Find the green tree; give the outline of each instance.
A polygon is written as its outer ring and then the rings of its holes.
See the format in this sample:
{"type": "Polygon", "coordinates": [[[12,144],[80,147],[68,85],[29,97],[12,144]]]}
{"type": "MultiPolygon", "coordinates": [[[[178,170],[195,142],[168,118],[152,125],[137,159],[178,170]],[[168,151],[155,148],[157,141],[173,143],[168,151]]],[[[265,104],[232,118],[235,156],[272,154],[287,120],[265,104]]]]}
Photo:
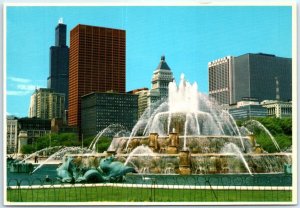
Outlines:
{"type": "Polygon", "coordinates": [[[77,136],[75,133],[65,133],[57,134],[51,133],[38,138],[34,141],[34,145],[32,145],[37,147],[36,150],[40,150],[52,146],[50,147],[59,146],[79,146],[82,144],[78,141],[77,136]]]}
{"type": "Polygon", "coordinates": [[[25,145],[21,147],[21,153],[26,154],[30,154],[34,152],[35,150],[35,148],[31,145],[25,145]]]}

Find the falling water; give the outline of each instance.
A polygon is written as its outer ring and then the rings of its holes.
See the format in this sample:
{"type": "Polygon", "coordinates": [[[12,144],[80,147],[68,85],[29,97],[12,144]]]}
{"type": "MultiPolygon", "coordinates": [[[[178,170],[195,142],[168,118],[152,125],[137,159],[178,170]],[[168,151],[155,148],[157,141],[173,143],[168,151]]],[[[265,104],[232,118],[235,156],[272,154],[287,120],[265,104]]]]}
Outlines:
{"type": "Polygon", "coordinates": [[[127,165],[130,160],[131,160],[133,156],[155,156],[155,153],[147,146],[142,145],[137,147],[128,155],[128,157],[125,162],[124,165],[127,165]]]}
{"type": "Polygon", "coordinates": [[[168,123],[167,131],[169,132],[167,132],[169,135],[170,131],[170,128],[172,115],[170,111],[169,110],[168,123]]]}
{"type": "Polygon", "coordinates": [[[90,149],[94,151],[96,150],[96,145],[101,137],[104,136],[108,136],[112,137],[118,133],[119,132],[126,129],[125,127],[119,124],[112,124],[110,125],[98,133],[95,138],[94,138],[90,144],[88,149],[90,149]]]}
{"type": "Polygon", "coordinates": [[[197,133],[199,136],[201,134],[200,131],[199,123],[198,118],[196,113],[194,113],[195,121],[196,121],[197,133]]]}
{"type": "Polygon", "coordinates": [[[228,113],[229,117],[232,121],[235,126],[236,131],[237,129],[238,135],[239,136],[243,149],[244,152],[245,150],[245,148],[244,143],[242,139],[242,137],[240,133],[239,129],[234,119],[231,114],[228,113]]]}
{"type": "Polygon", "coordinates": [[[188,120],[188,115],[187,113],[184,127],[184,139],[183,150],[186,150],[186,138],[187,134],[188,120]]]}
{"type": "Polygon", "coordinates": [[[29,159],[30,158],[35,157],[33,156],[38,155],[42,152],[50,151],[54,149],[60,149],[63,147],[61,146],[56,146],[52,147],[48,147],[35,152],[26,157],[21,161],[19,162],[21,163],[29,159]]]}
{"type": "MultiPolygon", "coordinates": [[[[225,135],[224,129],[222,125],[221,125],[223,122],[221,122],[222,112],[223,111],[218,109],[219,107],[215,104],[213,102],[207,95],[200,93],[199,94],[199,102],[200,104],[199,109],[206,112],[213,117],[213,119],[218,127],[221,135],[225,135]]],[[[231,125],[230,123],[226,125],[231,125]]],[[[222,120],[224,121],[224,119],[222,120]]]]}
{"type": "Polygon", "coordinates": [[[239,148],[233,143],[228,143],[226,144],[225,144],[221,151],[221,153],[227,154],[228,155],[232,155],[232,154],[237,156],[243,163],[245,167],[248,171],[250,175],[253,175],[248,165],[248,164],[245,159],[239,148]]]}
{"type": "Polygon", "coordinates": [[[151,130],[155,124],[153,121],[154,118],[155,120],[155,116],[159,113],[167,111],[168,106],[169,105],[165,102],[160,105],[155,110],[151,115],[147,122],[147,124],[144,130],[143,135],[149,134],[149,130],[150,132],[151,130]]]}
{"type": "Polygon", "coordinates": [[[37,166],[32,172],[32,174],[42,167],[43,165],[47,164],[47,162],[59,156],[60,158],[60,159],[67,153],[71,152],[75,152],[77,153],[79,151],[87,153],[86,152],[92,153],[91,152],[93,151],[91,150],[86,148],[78,147],[66,147],[62,149],[53,154],[44,161],[37,166]]]}
{"type": "Polygon", "coordinates": [[[252,134],[246,127],[242,126],[240,129],[240,131],[243,136],[247,136],[251,134],[252,134]]]}
{"type": "Polygon", "coordinates": [[[226,126],[229,128],[229,132],[230,130],[233,134],[231,135],[238,135],[238,134],[233,125],[228,118],[229,118],[229,113],[226,111],[222,110],[221,115],[219,115],[223,118],[223,122],[224,122],[229,125],[226,126]]]}
{"type": "Polygon", "coordinates": [[[128,146],[129,145],[131,140],[132,140],[133,136],[137,134],[136,133],[140,128],[141,126],[145,125],[146,121],[147,120],[139,120],[135,126],[134,126],[130,135],[129,134],[129,138],[126,144],[126,147],[125,149],[127,152],[128,146]]]}
{"type": "Polygon", "coordinates": [[[255,120],[250,120],[246,122],[245,122],[244,126],[246,126],[251,125],[256,126],[265,131],[269,136],[274,145],[280,153],[281,151],[280,147],[275,139],[268,129],[262,124],[259,121],[255,120]]]}

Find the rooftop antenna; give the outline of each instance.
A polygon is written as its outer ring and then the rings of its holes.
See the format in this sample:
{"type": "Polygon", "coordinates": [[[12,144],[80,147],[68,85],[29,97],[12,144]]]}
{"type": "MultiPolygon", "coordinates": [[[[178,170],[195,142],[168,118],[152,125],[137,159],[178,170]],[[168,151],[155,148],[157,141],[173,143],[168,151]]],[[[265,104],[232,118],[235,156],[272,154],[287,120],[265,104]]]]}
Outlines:
{"type": "Polygon", "coordinates": [[[59,24],[63,24],[63,18],[61,18],[63,17],[59,18],[58,22],[59,24]]]}
{"type": "Polygon", "coordinates": [[[276,87],[276,100],[280,101],[278,100],[280,100],[279,87],[279,82],[277,77],[275,77],[276,87]]]}

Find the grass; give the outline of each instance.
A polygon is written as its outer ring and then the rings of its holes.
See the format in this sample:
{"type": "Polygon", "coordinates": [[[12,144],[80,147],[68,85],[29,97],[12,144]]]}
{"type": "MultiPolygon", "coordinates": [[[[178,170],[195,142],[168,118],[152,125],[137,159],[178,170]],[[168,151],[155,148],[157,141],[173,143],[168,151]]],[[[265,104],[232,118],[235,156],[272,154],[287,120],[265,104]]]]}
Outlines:
{"type": "Polygon", "coordinates": [[[70,187],[56,188],[56,187],[37,189],[7,189],[7,201],[10,202],[101,202],[161,202],[239,202],[292,202],[292,191],[288,190],[238,190],[240,189],[232,190],[214,190],[214,191],[207,189],[190,190],[182,189],[158,189],[125,187],[103,186],[88,187],[82,186],[84,187],[70,187]]]}

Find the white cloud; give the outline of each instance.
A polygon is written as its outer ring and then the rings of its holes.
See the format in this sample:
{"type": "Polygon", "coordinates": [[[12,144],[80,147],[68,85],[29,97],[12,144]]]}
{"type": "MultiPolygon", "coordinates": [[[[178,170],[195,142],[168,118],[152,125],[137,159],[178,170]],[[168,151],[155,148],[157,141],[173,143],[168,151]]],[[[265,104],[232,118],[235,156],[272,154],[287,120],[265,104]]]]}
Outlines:
{"type": "Polygon", "coordinates": [[[31,93],[32,93],[32,91],[18,90],[7,90],[6,94],[9,96],[25,96],[31,93]]]}
{"type": "Polygon", "coordinates": [[[33,91],[37,88],[39,87],[31,84],[26,84],[28,85],[24,84],[18,84],[17,86],[17,90],[18,89],[26,91],[33,91]]]}
{"type": "Polygon", "coordinates": [[[17,77],[12,76],[7,78],[12,81],[9,86],[10,90],[9,88],[6,93],[9,96],[26,96],[31,94],[35,91],[33,90],[40,88],[40,86],[31,84],[31,81],[32,80],[23,78],[17,77]]]}
{"type": "Polygon", "coordinates": [[[13,77],[8,77],[8,79],[14,82],[23,83],[27,83],[31,82],[31,80],[23,78],[17,77],[15,77],[11,76],[13,77]]]}

